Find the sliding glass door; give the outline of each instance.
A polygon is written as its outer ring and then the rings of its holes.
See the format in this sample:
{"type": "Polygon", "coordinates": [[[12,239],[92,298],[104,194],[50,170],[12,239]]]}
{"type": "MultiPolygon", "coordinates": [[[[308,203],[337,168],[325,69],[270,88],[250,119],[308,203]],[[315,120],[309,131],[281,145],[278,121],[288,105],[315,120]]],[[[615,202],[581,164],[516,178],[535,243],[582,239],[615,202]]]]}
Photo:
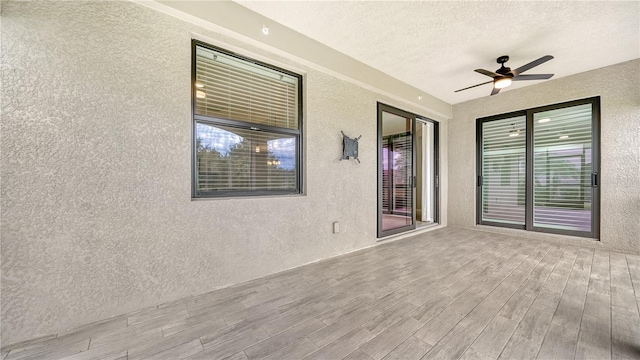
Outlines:
{"type": "Polygon", "coordinates": [[[599,233],[599,98],[591,98],[513,113],[478,119],[477,136],[478,155],[477,164],[477,174],[478,197],[477,204],[478,224],[516,228],[542,232],[597,238],[599,233]]]}
{"type": "Polygon", "coordinates": [[[414,123],[414,115],[380,104],[378,108],[379,114],[380,149],[378,162],[379,166],[379,237],[390,235],[408,230],[415,229],[415,188],[414,135],[413,131],[414,123]]]}
{"type": "Polygon", "coordinates": [[[419,117],[411,113],[378,103],[378,234],[379,238],[438,223],[439,184],[438,165],[438,123],[432,120],[419,117]]]}
{"type": "Polygon", "coordinates": [[[533,172],[534,176],[533,189],[533,228],[541,231],[556,230],[585,233],[591,233],[593,226],[593,204],[596,174],[594,170],[593,153],[592,104],[588,103],[564,108],[541,111],[533,113],[533,172]]]}
{"type": "Polygon", "coordinates": [[[498,224],[502,226],[525,229],[525,196],[526,118],[523,114],[485,122],[481,125],[481,155],[479,183],[482,201],[479,211],[481,218],[481,223],[487,225],[498,224]]]}

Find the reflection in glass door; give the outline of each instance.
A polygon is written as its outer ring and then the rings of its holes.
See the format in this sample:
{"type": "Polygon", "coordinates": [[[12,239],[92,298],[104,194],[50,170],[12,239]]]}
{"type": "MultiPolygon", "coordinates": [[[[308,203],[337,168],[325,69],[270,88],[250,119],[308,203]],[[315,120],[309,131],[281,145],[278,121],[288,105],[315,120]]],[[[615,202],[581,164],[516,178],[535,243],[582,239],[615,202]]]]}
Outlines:
{"type": "Polygon", "coordinates": [[[415,228],[415,183],[414,140],[413,127],[415,116],[409,113],[380,104],[378,104],[378,111],[380,143],[378,156],[379,172],[379,205],[378,237],[390,235],[415,228]]]}

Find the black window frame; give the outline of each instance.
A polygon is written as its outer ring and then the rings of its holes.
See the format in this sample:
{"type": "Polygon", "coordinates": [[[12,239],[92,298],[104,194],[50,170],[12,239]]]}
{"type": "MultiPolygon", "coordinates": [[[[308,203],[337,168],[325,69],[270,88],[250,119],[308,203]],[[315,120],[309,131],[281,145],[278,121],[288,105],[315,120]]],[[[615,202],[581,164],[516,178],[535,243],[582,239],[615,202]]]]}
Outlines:
{"type": "Polygon", "coordinates": [[[601,141],[600,137],[601,119],[601,100],[600,96],[575,100],[485,117],[476,118],[476,225],[483,225],[518,229],[527,231],[574,236],[599,240],[600,232],[601,161],[601,141]],[[592,104],[592,121],[591,125],[592,133],[592,179],[595,175],[595,186],[591,185],[593,189],[591,206],[592,214],[592,228],[590,232],[546,228],[533,226],[533,180],[534,144],[533,140],[534,118],[535,113],[577,106],[586,104],[592,104]],[[509,224],[482,220],[482,125],[487,122],[525,115],[526,121],[526,127],[525,131],[526,141],[525,209],[525,225],[509,224]]]}
{"type": "Polygon", "coordinates": [[[304,194],[303,179],[303,143],[304,139],[303,128],[303,76],[297,73],[215,46],[192,38],[191,45],[191,114],[192,138],[191,142],[192,150],[191,165],[192,169],[191,192],[192,198],[218,198],[298,195],[304,194]],[[244,121],[209,116],[196,113],[196,50],[198,46],[222,53],[226,55],[276,71],[280,72],[298,79],[297,99],[298,123],[297,129],[292,129],[248,122],[244,121]],[[260,131],[296,137],[296,188],[292,190],[251,190],[199,192],[197,188],[197,123],[215,126],[224,126],[256,131],[260,131]]]}

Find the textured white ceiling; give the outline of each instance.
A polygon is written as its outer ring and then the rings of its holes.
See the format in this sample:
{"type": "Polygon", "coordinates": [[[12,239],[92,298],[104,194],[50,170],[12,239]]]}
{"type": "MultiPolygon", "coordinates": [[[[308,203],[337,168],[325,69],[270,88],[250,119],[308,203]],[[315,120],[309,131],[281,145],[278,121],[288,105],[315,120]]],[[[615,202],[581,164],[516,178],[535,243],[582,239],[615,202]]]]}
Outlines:
{"type": "MultiPolygon", "coordinates": [[[[557,78],[622,62],[640,57],[640,1],[618,2],[611,1],[593,2],[562,1],[558,2],[472,2],[430,1],[416,2],[394,1],[356,1],[352,2],[324,1],[236,1],[242,5],[275,21],[384,72],[431,95],[453,104],[489,95],[491,91],[491,84],[457,93],[453,91],[492,79],[472,71],[478,67],[494,71],[500,66],[494,61],[501,55],[510,55],[510,61],[505,65],[516,68],[545,55],[552,55],[556,58],[525,73],[554,73],[557,78]]],[[[520,81],[503,91],[538,83],[541,81],[520,81]]]]}

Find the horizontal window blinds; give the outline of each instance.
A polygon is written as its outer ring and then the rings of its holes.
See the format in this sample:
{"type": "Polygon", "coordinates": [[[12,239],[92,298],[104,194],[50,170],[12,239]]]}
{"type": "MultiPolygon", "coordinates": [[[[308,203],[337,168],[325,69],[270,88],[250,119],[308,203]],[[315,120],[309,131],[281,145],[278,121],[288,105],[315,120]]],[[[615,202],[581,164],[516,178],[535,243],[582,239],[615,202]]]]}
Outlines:
{"type": "Polygon", "coordinates": [[[202,197],[300,194],[302,181],[301,168],[301,116],[300,109],[302,77],[260,62],[244,58],[207,45],[194,42],[193,60],[195,69],[193,86],[194,124],[194,196],[202,197]]]}
{"type": "Polygon", "coordinates": [[[297,137],[295,136],[216,125],[197,123],[196,130],[196,188],[199,193],[204,193],[238,191],[282,191],[295,192],[297,187],[297,159],[296,155],[297,137]]]}
{"type": "Polygon", "coordinates": [[[389,137],[382,139],[382,205],[382,209],[383,213],[390,213],[391,195],[390,187],[391,183],[390,177],[392,173],[390,168],[389,155],[391,153],[389,141],[389,137]]]}
{"type": "Polygon", "coordinates": [[[526,159],[526,116],[515,117],[482,123],[482,221],[521,225],[525,225],[526,159]]]}
{"type": "Polygon", "coordinates": [[[383,209],[384,213],[406,215],[411,214],[411,210],[413,205],[412,170],[412,137],[410,133],[405,134],[400,134],[383,137],[382,176],[383,209]]]}
{"type": "Polygon", "coordinates": [[[298,94],[299,78],[219,52],[206,48],[197,46],[196,53],[195,113],[216,118],[229,119],[290,129],[298,129],[298,94]]]}
{"type": "Polygon", "coordinates": [[[592,104],[585,104],[576,106],[534,113],[534,186],[533,190],[534,202],[533,226],[566,230],[591,231],[591,210],[592,190],[591,186],[592,160],[592,104]]]}
{"type": "Polygon", "coordinates": [[[394,202],[392,205],[392,212],[410,217],[412,211],[413,201],[412,197],[413,193],[412,180],[412,134],[408,134],[392,136],[391,139],[392,145],[391,162],[393,169],[393,180],[392,187],[394,194],[394,202]]]}

